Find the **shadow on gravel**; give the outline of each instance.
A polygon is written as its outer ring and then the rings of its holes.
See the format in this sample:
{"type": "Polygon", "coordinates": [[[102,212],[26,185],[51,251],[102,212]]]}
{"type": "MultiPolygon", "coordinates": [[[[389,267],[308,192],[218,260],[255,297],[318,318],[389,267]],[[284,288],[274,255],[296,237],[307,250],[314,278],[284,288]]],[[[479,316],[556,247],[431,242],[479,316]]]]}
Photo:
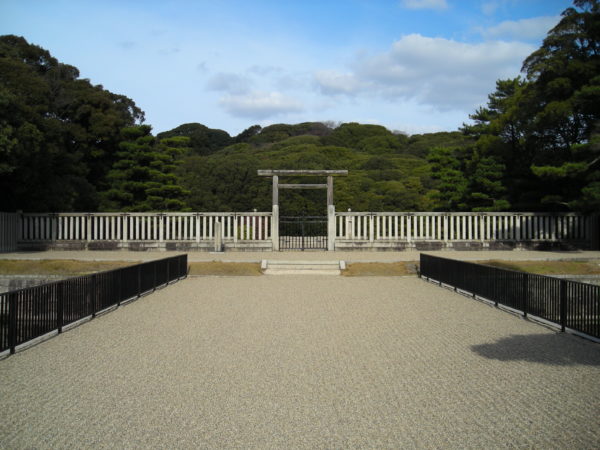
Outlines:
{"type": "Polygon", "coordinates": [[[496,342],[470,346],[473,351],[483,357],[503,361],[524,361],[563,366],[577,365],[600,366],[600,344],[593,343],[576,337],[557,333],[551,334],[515,335],[500,339],[496,342]]]}

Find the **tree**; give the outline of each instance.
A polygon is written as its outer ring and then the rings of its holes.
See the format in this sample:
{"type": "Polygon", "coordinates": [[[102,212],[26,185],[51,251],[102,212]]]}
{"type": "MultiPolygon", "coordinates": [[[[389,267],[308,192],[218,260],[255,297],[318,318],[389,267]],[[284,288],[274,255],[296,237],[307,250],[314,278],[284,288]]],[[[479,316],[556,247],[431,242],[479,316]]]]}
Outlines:
{"type": "Polygon", "coordinates": [[[217,150],[232,144],[233,140],[227,132],[219,129],[212,129],[198,123],[187,123],[179,126],[169,131],[164,132],[157,134],[157,139],[161,140],[167,138],[178,137],[187,137],[189,140],[189,148],[194,154],[201,155],[207,155],[213,153],[217,150]]]}
{"type": "Polygon", "coordinates": [[[446,211],[464,210],[466,208],[465,199],[467,194],[468,182],[464,172],[463,158],[461,154],[461,149],[453,148],[438,147],[431,150],[428,155],[427,159],[431,166],[431,175],[433,179],[437,181],[434,192],[430,194],[436,205],[436,209],[446,211]]]}
{"type": "Polygon", "coordinates": [[[470,116],[475,124],[463,126],[464,133],[478,138],[478,146],[486,157],[491,157],[506,168],[502,183],[507,189],[507,195],[515,209],[588,210],[597,209],[598,154],[593,135],[600,119],[600,22],[600,3],[596,0],[575,0],[574,5],[563,12],[561,21],[549,32],[542,45],[523,62],[524,79],[498,80],[495,92],[488,97],[488,105],[470,116]]]}
{"type": "Polygon", "coordinates": [[[8,35],[0,37],[0,169],[0,189],[11,194],[0,196],[0,210],[45,211],[70,211],[75,209],[96,210],[99,201],[98,191],[103,189],[107,173],[115,159],[122,127],[142,122],[145,114],[127,97],[114,94],[79,77],[79,72],[75,67],[58,62],[48,51],[29,43],[22,37],[8,35]]]}
{"type": "Polygon", "coordinates": [[[600,121],[600,2],[593,0],[574,0],[575,8],[569,8],[563,12],[561,21],[550,31],[541,48],[528,57],[523,66],[531,83],[531,89],[543,98],[532,124],[540,147],[553,155],[548,158],[541,158],[532,165],[531,170],[545,183],[550,182],[561,190],[547,193],[541,201],[583,211],[597,211],[600,207],[600,158],[598,129],[600,121]]]}
{"type": "MultiPolygon", "coordinates": [[[[180,211],[185,209],[184,197],[187,193],[181,186],[178,177],[175,173],[178,158],[183,151],[181,146],[172,146],[174,141],[157,142],[151,134],[151,127],[146,125],[136,127],[124,128],[122,132],[124,140],[120,144],[119,159],[114,165],[108,176],[110,183],[110,189],[103,194],[104,200],[103,209],[110,211],[180,211]]],[[[180,140],[174,140],[180,145],[180,140]]]]}

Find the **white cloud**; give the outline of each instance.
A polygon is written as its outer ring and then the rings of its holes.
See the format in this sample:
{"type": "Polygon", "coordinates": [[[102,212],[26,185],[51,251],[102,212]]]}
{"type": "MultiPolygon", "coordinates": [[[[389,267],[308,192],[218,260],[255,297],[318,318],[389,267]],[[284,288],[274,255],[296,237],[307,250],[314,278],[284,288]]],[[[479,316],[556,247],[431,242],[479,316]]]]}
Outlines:
{"type": "Polygon", "coordinates": [[[274,116],[304,111],[301,103],[294,99],[286,96],[278,92],[253,92],[246,95],[230,95],[220,100],[221,106],[229,113],[233,116],[261,120],[274,116]]]}
{"type": "Polygon", "coordinates": [[[482,34],[487,37],[492,38],[508,38],[528,40],[531,39],[540,39],[545,37],[548,31],[554,27],[560,21],[560,16],[542,16],[528,19],[523,19],[516,21],[504,21],[497,25],[484,30],[482,34]]]}
{"type": "Polygon", "coordinates": [[[497,1],[486,1],[488,2],[484,2],[481,6],[481,9],[484,14],[489,16],[493,15],[500,6],[499,2],[497,1]]]}
{"type": "Polygon", "coordinates": [[[248,68],[248,72],[256,74],[261,76],[265,76],[282,73],[283,71],[282,67],[271,65],[254,65],[248,68]]]}
{"type": "Polygon", "coordinates": [[[248,78],[232,73],[226,73],[220,72],[210,78],[207,83],[207,87],[212,90],[219,91],[224,91],[233,94],[242,94],[248,92],[252,84],[248,78]]]}
{"type": "Polygon", "coordinates": [[[361,88],[361,82],[353,73],[341,73],[331,70],[324,70],[316,72],[315,77],[316,82],[322,93],[329,95],[346,94],[352,94],[358,92],[361,88]]]}
{"type": "Polygon", "coordinates": [[[523,59],[534,50],[533,46],[516,42],[511,43],[496,41],[473,44],[464,43],[442,38],[428,38],[415,33],[403,37],[394,43],[388,52],[357,58],[353,64],[351,73],[343,74],[329,71],[317,72],[314,79],[323,93],[330,94],[344,94],[351,96],[369,95],[382,97],[394,101],[411,99],[439,110],[470,110],[485,101],[487,94],[493,90],[497,79],[513,77],[518,74],[523,59]]]}
{"type": "Polygon", "coordinates": [[[446,9],[448,6],[446,0],[402,0],[401,2],[402,6],[408,9],[439,9],[437,10],[446,9]]]}

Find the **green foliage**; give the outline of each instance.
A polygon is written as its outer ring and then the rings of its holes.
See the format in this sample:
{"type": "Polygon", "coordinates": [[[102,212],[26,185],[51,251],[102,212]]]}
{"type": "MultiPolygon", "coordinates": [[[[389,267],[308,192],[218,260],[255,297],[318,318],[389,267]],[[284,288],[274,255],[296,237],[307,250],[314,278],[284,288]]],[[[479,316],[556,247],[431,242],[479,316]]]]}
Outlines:
{"type": "Polygon", "coordinates": [[[246,141],[255,145],[262,145],[276,142],[287,139],[291,137],[305,135],[319,136],[319,137],[331,134],[331,129],[324,124],[319,122],[307,122],[294,125],[282,124],[276,124],[265,127],[251,136],[246,141]]]}
{"type": "Polygon", "coordinates": [[[464,172],[463,158],[460,148],[451,148],[437,147],[432,149],[428,156],[428,160],[431,166],[432,179],[436,180],[435,189],[430,196],[437,208],[444,211],[452,211],[463,210],[467,207],[464,202],[467,194],[468,182],[464,172]]]}
{"type": "MultiPolygon", "coordinates": [[[[363,138],[353,147],[332,144],[343,140],[330,138],[338,131],[312,124],[285,125],[281,124],[265,128],[246,143],[232,145],[203,158],[187,157],[179,169],[185,188],[191,192],[186,203],[195,210],[236,211],[256,209],[271,210],[271,188],[270,179],[257,177],[256,169],[349,169],[349,176],[335,179],[335,200],[338,211],[347,209],[379,211],[420,210],[430,207],[430,202],[426,197],[431,182],[427,161],[404,153],[402,143],[408,141],[404,136],[398,137],[382,127],[368,126],[353,124],[346,130],[339,133],[338,137],[356,129],[363,138]],[[382,146],[378,151],[376,146],[379,138],[382,146]]],[[[280,195],[281,214],[324,214],[326,209],[326,191],[305,191],[281,190],[280,195]]],[[[324,182],[322,178],[289,177],[281,182],[324,182]]]]}
{"type": "MultiPolygon", "coordinates": [[[[598,0],[576,0],[537,50],[523,62],[523,77],[498,81],[485,106],[476,110],[460,131],[407,136],[376,125],[345,123],[338,126],[317,122],[295,124],[253,125],[236,136],[196,123],[185,124],[153,137],[149,126],[135,126],[143,123],[143,112],[130,100],[80,79],[77,68],[58,62],[50,53],[15,36],[0,36],[0,189],[11,194],[0,197],[0,210],[51,210],[95,209],[116,210],[173,210],[226,211],[269,210],[271,206],[271,180],[257,177],[256,169],[349,169],[349,176],[335,179],[335,203],[338,210],[383,211],[422,210],[462,211],[541,210],[600,211],[600,5],[598,0]]],[[[325,191],[284,190],[280,194],[281,214],[325,214],[325,191]]],[[[324,182],[320,179],[291,178],[282,182],[324,182]]]]}
{"type": "Polygon", "coordinates": [[[92,86],[88,80],[80,79],[77,68],[59,62],[46,50],[30,44],[20,36],[0,36],[0,174],[0,190],[11,195],[0,195],[0,210],[49,211],[96,210],[99,202],[98,191],[105,188],[107,171],[116,160],[121,128],[143,121],[144,115],[132,100],[105,90],[100,86],[92,86]]]}
{"type": "MultiPolygon", "coordinates": [[[[493,158],[498,167],[490,172],[496,179],[504,165],[504,175],[501,180],[506,189],[506,195],[515,210],[597,210],[600,206],[596,199],[596,182],[600,177],[597,161],[598,156],[597,145],[593,143],[600,116],[600,5],[597,0],[575,0],[574,6],[564,11],[561,20],[548,34],[541,47],[530,55],[522,65],[526,79],[498,80],[495,93],[489,95],[487,107],[481,108],[469,117],[475,122],[462,128],[465,133],[478,139],[477,146],[482,155],[493,158]]],[[[496,183],[487,185],[496,196],[503,194],[496,183]]]]}
{"type": "Polygon", "coordinates": [[[151,127],[146,125],[125,128],[121,131],[124,139],[120,144],[119,159],[114,165],[108,176],[110,187],[103,195],[103,203],[102,208],[107,211],[180,211],[185,209],[185,204],[182,199],[187,194],[175,172],[185,147],[169,146],[174,143],[178,144],[187,143],[186,140],[167,138],[159,143],[151,134],[151,127]]]}
{"type": "Polygon", "coordinates": [[[405,148],[405,152],[412,155],[423,158],[426,158],[430,150],[437,147],[449,147],[453,148],[458,147],[465,147],[474,143],[474,138],[457,131],[455,132],[442,132],[422,134],[416,134],[411,136],[407,139],[399,136],[399,140],[406,140],[405,148]]]}
{"type": "Polygon", "coordinates": [[[360,147],[368,144],[369,143],[364,141],[369,138],[382,137],[395,137],[392,133],[383,126],[375,125],[367,125],[355,123],[345,123],[334,129],[332,133],[324,139],[324,144],[333,145],[351,148],[360,149],[360,147]]]}
{"type": "Polygon", "coordinates": [[[160,140],[177,137],[187,137],[189,140],[189,146],[192,153],[199,155],[207,155],[213,153],[218,150],[235,142],[228,133],[222,130],[216,129],[211,129],[201,124],[195,123],[187,123],[179,126],[169,131],[159,133],[156,137],[160,140]]]}

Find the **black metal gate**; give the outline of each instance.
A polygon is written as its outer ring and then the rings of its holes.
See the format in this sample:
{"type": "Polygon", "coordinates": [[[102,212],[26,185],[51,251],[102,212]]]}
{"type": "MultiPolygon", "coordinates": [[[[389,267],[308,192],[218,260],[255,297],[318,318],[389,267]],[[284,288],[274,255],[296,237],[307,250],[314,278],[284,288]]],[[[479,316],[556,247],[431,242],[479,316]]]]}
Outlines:
{"type": "Polygon", "coordinates": [[[280,250],[327,250],[327,216],[281,216],[279,223],[279,246],[280,250]]]}

